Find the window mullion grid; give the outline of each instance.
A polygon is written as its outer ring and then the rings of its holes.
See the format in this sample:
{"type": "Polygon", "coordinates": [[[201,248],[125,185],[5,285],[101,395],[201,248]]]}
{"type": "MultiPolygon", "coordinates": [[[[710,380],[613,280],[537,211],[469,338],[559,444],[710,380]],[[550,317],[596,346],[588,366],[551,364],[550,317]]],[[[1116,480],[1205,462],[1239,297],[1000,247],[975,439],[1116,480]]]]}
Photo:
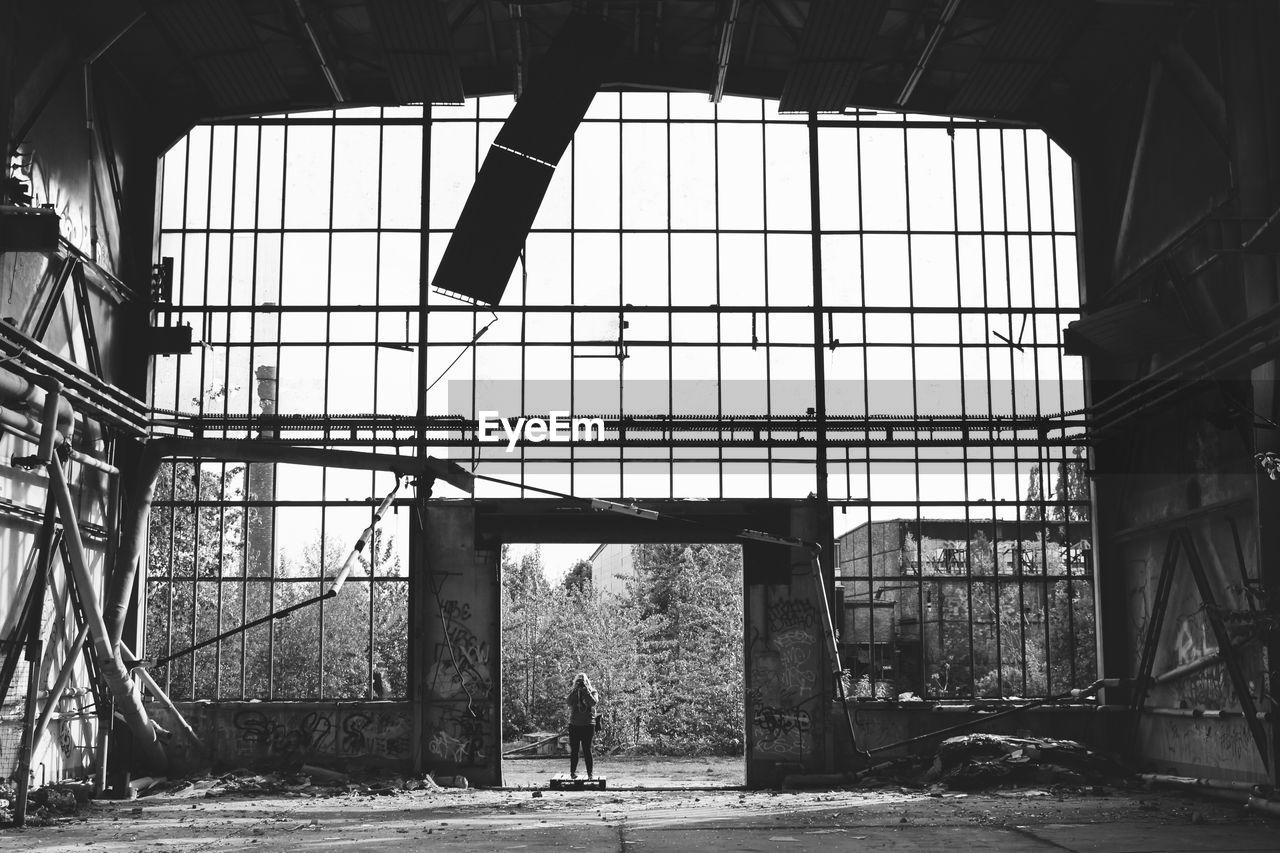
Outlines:
{"type": "MultiPolygon", "coordinates": [[[[668,330],[667,363],[667,412],[669,416],[675,417],[674,394],[675,372],[674,347],[674,313],[671,309],[674,303],[673,275],[674,271],[673,256],[672,199],[673,194],[671,178],[672,164],[671,150],[672,130],[670,94],[664,95],[665,107],[665,121],[664,128],[666,141],[665,150],[666,171],[664,178],[666,185],[666,266],[667,280],[666,317],[668,330]]],[[[676,455],[674,443],[667,448],[668,497],[673,500],[677,498],[675,485],[676,455]]]]}
{"type": "MultiPolygon", "coordinates": [[[[861,335],[861,358],[863,394],[863,412],[866,417],[871,414],[870,395],[871,372],[866,343],[868,337],[867,314],[865,310],[867,299],[865,249],[865,219],[866,213],[862,138],[859,126],[852,131],[855,142],[857,221],[860,230],[857,235],[860,262],[858,268],[858,303],[864,310],[860,313],[861,335]]],[[[874,463],[872,446],[868,443],[864,452],[867,503],[866,528],[868,532],[867,540],[868,654],[868,673],[872,672],[875,664],[875,620],[876,583],[874,567],[873,526],[876,504],[873,470],[874,463]]],[[[896,642],[896,626],[891,619],[890,637],[896,642]]]]}
{"type": "MultiPolygon", "coordinates": [[[[1076,635],[1074,575],[1072,568],[1072,525],[1076,508],[1069,504],[1064,510],[1064,540],[1063,544],[1066,603],[1067,633],[1071,639],[1068,666],[1070,684],[1073,688],[1078,685],[1077,660],[1078,639],[1076,635]]],[[[1062,310],[1059,288],[1060,284],[1058,269],[1058,245],[1055,191],[1053,171],[1053,141],[1046,135],[1044,139],[1046,154],[1048,196],[1047,200],[1050,231],[1050,246],[1053,281],[1054,309],[1058,312],[1062,310]]],[[[1058,386],[1058,411],[1065,414],[1067,410],[1065,390],[1067,379],[1062,346],[1061,314],[1057,313],[1056,351],[1058,386]]],[[[1065,418],[1062,434],[1066,435],[1065,418]]],[[[1083,521],[1088,522],[1091,518],[1087,517],[1083,521]]],[[[1066,444],[1062,450],[1066,454],[1066,444]]],[[[1072,497],[1068,488],[1068,498],[1072,497]]]]}
{"type": "MultiPolygon", "coordinates": [[[[1026,627],[1027,617],[1025,595],[1025,574],[1022,562],[1022,514],[1020,510],[1023,500],[1020,477],[1020,449],[1015,443],[1012,447],[1014,480],[1014,505],[1016,513],[1014,527],[1015,541],[1011,552],[1013,576],[1018,603],[1018,614],[1017,618],[1019,650],[1018,666],[1021,676],[1021,695],[1026,696],[1028,692],[1026,642],[1026,627]]],[[[1009,220],[1009,180],[1006,153],[1006,131],[996,131],[1000,139],[999,154],[1002,221],[1007,229],[1009,220]]],[[[1010,236],[1001,237],[1004,259],[1005,297],[1009,312],[1009,339],[1013,342],[1013,309],[1014,303],[1010,246],[1010,236]]],[[[1010,411],[1015,418],[1018,414],[1017,387],[1017,357],[1015,347],[1008,344],[1010,411]]]]}
{"type": "MultiPolygon", "coordinates": [[[[367,698],[374,698],[373,686],[375,597],[374,592],[378,561],[378,547],[385,537],[371,535],[369,545],[369,580],[367,601],[366,666],[363,693],[367,698]]],[[[372,412],[380,412],[379,401],[381,367],[382,314],[375,315],[372,390],[372,412]]],[[[385,123],[378,124],[378,137],[375,173],[377,177],[375,193],[375,222],[380,226],[382,222],[382,175],[383,171],[385,123]]],[[[382,303],[381,290],[381,276],[382,232],[376,229],[374,240],[374,304],[380,308],[382,303]]],[[[377,472],[370,471],[369,476],[371,495],[376,497],[377,487],[377,472]]],[[[380,449],[375,431],[371,450],[376,452],[380,449]]],[[[417,443],[415,452],[426,453],[421,443],[417,443]]],[[[376,510],[370,508],[370,525],[376,510]]],[[[385,109],[380,109],[380,116],[384,117],[385,109]]],[[[406,330],[405,340],[408,344],[409,338],[406,330]]]]}
{"type": "MultiPolygon", "coordinates": [[[[218,523],[218,574],[216,590],[216,608],[215,637],[222,634],[223,595],[226,573],[226,539],[227,463],[220,461],[218,523]]],[[[234,226],[238,183],[237,178],[240,127],[233,125],[230,184],[229,223],[234,226]]],[[[220,699],[222,687],[222,653],[224,641],[219,641],[213,648],[215,658],[213,696],[220,699]]],[[[235,241],[233,233],[228,239],[228,305],[234,300],[235,241]]],[[[229,414],[230,384],[230,350],[224,355],[222,407],[223,415],[229,414]]],[[[230,315],[225,318],[226,335],[230,340],[230,315]]]]}
{"type": "MultiPolygon", "coordinates": [[[[961,449],[961,468],[963,480],[964,509],[965,553],[964,567],[965,575],[969,687],[971,696],[977,696],[973,601],[972,532],[972,497],[971,493],[969,448],[966,443],[961,449]]],[[[953,225],[958,229],[960,223],[958,194],[957,165],[955,146],[956,131],[954,127],[949,129],[949,145],[953,225]]],[[[967,388],[963,375],[965,329],[962,315],[957,315],[956,320],[960,348],[961,372],[959,383],[961,413],[966,419],[969,415],[967,388]]],[[[960,275],[962,260],[960,248],[960,235],[956,233],[953,242],[957,275],[956,284],[956,304],[960,306],[963,302],[963,290],[960,275]]],[[[940,633],[945,614],[939,601],[940,633]]],[[[948,677],[947,688],[951,689],[951,681],[948,677]]]]}
{"type": "MultiPolygon", "coordinates": [[[[262,145],[262,131],[259,127],[255,134],[255,166],[253,208],[252,265],[250,275],[251,303],[257,308],[258,268],[260,237],[256,230],[261,221],[262,145]]],[[[241,511],[241,546],[243,558],[241,577],[241,625],[248,623],[248,603],[251,586],[249,582],[249,503],[253,486],[253,467],[246,464],[243,497],[244,504],[241,511]]],[[[247,699],[249,631],[242,631],[239,636],[240,660],[240,699],[247,699]]],[[[249,349],[247,387],[254,389],[256,349],[252,344],[249,349]]],[[[256,310],[249,317],[249,336],[252,343],[256,338],[259,314],[256,310]]],[[[253,391],[248,394],[246,416],[253,413],[253,391]]]]}
{"type": "MultiPolygon", "coordinates": [[[[336,174],[336,127],[330,127],[330,157],[328,218],[326,282],[326,305],[331,306],[333,302],[333,264],[334,186],[336,174]]],[[[328,553],[327,543],[328,499],[328,465],[321,468],[321,495],[327,506],[321,510],[319,553],[319,564],[317,568],[316,595],[323,595],[328,553]]],[[[319,602],[318,623],[317,696],[325,699],[326,674],[325,667],[326,636],[325,632],[326,616],[326,600],[321,598],[319,602]]],[[[325,325],[324,374],[322,413],[327,418],[330,414],[331,358],[332,348],[327,344],[332,338],[333,311],[325,311],[325,325]]],[[[329,436],[326,430],[326,447],[329,436]]]]}
{"type": "MultiPolygon", "coordinates": [[[[999,491],[994,447],[992,457],[987,463],[993,504],[990,525],[991,572],[990,587],[991,602],[986,606],[990,613],[996,668],[996,698],[1004,697],[1003,662],[1000,611],[1000,588],[998,527],[994,504],[999,491]]],[[[978,189],[979,230],[983,235],[980,239],[981,276],[983,305],[988,330],[990,326],[991,312],[986,227],[986,193],[982,155],[983,131],[977,130],[975,136],[976,185],[978,189]]],[[[994,386],[991,376],[992,352],[989,337],[982,345],[984,356],[984,378],[986,386],[987,413],[988,417],[994,416],[993,393],[994,386]]]]}
{"type": "MultiPolygon", "coordinates": [[[[1035,517],[1040,521],[1036,536],[1040,549],[1037,583],[1040,593],[1041,619],[1044,630],[1044,696],[1055,694],[1053,679],[1053,653],[1051,640],[1048,549],[1047,534],[1048,528],[1046,515],[1043,509],[1045,478],[1041,475],[1041,493],[1042,507],[1035,517]]],[[[1027,129],[1020,130],[1022,148],[1023,172],[1028,233],[1026,238],[1027,246],[1029,301],[1032,308],[1037,307],[1035,244],[1031,232],[1033,221],[1031,198],[1031,176],[1027,129]]],[[[1033,384],[1036,416],[1043,416],[1044,410],[1040,388],[1040,347],[1031,347],[1033,384]]],[[[1036,451],[1038,460],[1054,455],[1042,444],[1036,451]]],[[[1031,341],[1038,344],[1038,327],[1031,323],[1031,341]]],[[[1024,314],[1023,325],[1029,321],[1030,315],[1024,314]]],[[[1065,456],[1065,447],[1057,450],[1065,456]]],[[[1069,517],[1069,507],[1064,507],[1064,511],[1069,517]]]]}
{"type": "MultiPolygon", "coordinates": [[[[624,161],[624,140],[621,96],[618,92],[618,117],[616,121],[618,146],[617,150],[618,176],[618,232],[616,236],[618,251],[618,281],[617,285],[618,325],[618,409],[620,422],[625,422],[626,413],[625,402],[625,360],[624,355],[625,323],[623,312],[625,268],[625,242],[623,238],[623,231],[625,207],[624,161]]],[[[626,448],[624,442],[620,442],[618,450],[618,498],[626,497],[626,448]]]]}
{"type": "MultiPolygon", "coordinates": [[[[290,124],[285,122],[281,153],[280,219],[282,230],[278,253],[277,280],[279,287],[278,304],[282,307],[282,311],[277,313],[274,340],[276,391],[276,412],[280,414],[281,386],[279,382],[282,347],[283,306],[286,306],[284,281],[285,235],[284,227],[287,208],[287,172],[290,124]]],[[[276,543],[278,512],[274,507],[271,511],[269,565],[269,595],[266,608],[267,614],[275,610],[277,570],[276,543]]],[[[267,699],[275,699],[275,636],[280,624],[278,619],[268,623],[267,686],[267,699]]],[[[272,481],[271,494],[273,499],[278,496],[279,482],[279,464],[272,464],[270,474],[272,481]]]]}
{"type": "MultiPolygon", "coordinates": [[[[190,646],[196,646],[200,619],[199,600],[201,570],[202,520],[200,509],[192,507],[194,541],[192,549],[192,610],[190,646]]],[[[206,176],[205,211],[205,226],[212,225],[213,171],[217,134],[210,126],[206,176]]],[[[195,405],[197,414],[203,416],[206,410],[206,383],[207,351],[202,347],[199,352],[199,385],[195,405]]],[[[202,279],[202,300],[206,305],[209,301],[209,271],[212,246],[207,234],[204,239],[202,279]]],[[[203,460],[199,456],[193,460],[193,495],[198,501],[201,497],[203,477],[203,460]]],[[[200,652],[194,652],[190,659],[190,698],[198,697],[196,674],[199,669],[200,652]]],[[[210,329],[209,314],[201,314],[201,333],[204,340],[208,340],[210,329]]]]}
{"type": "MultiPolygon", "coordinates": [[[[904,209],[907,237],[906,265],[907,269],[908,324],[911,383],[911,416],[918,420],[920,416],[917,386],[919,377],[915,342],[916,342],[914,278],[914,239],[911,235],[912,214],[910,183],[911,179],[909,137],[909,129],[904,126],[902,130],[902,148],[904,188],[904,209]]],[[[926,628],[927,616],[925,597],[925,568],[922,551],[924,537],[921,500],[920,448],[917,442],[912,462],[914,493],[914,519],[916,526],[916,590],[918,614],[919,658],[921,684],[927,684],[928,655],[929,647],[926,628]]],[[[913,430],[912,435],[918,442],[919,430],[913,430]]]]}

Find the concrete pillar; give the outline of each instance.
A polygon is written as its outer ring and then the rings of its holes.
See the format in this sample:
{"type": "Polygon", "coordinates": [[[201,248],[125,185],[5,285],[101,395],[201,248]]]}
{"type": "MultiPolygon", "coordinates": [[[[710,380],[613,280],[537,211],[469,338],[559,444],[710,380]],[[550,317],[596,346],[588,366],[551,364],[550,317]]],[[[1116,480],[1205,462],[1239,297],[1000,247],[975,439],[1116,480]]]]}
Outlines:
{"type": "Polygon", "coordinates": [[[410,569],[412,621],[411,694],[416,699],[421,769],[443,775],[464,775],[472,784],[501,785],[500,640],[500,586],[499,551],[476,548],[474,508],[468,503],[426,502],[419,560],[410,569]]]}
{"type": "MultiPolygon", "coordinates": [[[[798,773],[826,773],[837,771],[836,744],[842,742],[835,733],[838,721],[832,714],[832,669],[824,643],[822,605],[813,582],[810,552],[794,547],[776,557],[789,561],[789,572],[784,583],[749,583],[746,587],[745,618],[746,786],[751,787],[779,787],[786,775],[798,773]]],[[[830,513],[823,503],[792,510],[790,535],[812,541],[830,524],[830,513]],[[827,516],[826,526],[819,515],[827,516]]]]}

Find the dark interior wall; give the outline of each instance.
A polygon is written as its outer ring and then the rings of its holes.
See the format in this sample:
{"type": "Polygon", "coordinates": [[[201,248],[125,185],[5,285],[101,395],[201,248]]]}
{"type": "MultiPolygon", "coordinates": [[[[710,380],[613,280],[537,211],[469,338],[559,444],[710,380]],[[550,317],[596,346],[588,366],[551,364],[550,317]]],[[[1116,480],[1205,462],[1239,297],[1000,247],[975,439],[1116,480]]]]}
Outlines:
{"type": "MultiPolygon", "coordinates": [[[[1081,262],[1086,316],[1138,306],[1157,321],[1141,331],[1121,325],[1119,340],[1089,348],[1088,370],[1094,404],[1201,346],[1231,342],[1232,327],[1276,304],[1276,270],[1270,254],[1245,251],[1245,244],[1277,207],[1273,45],[1279,33],[1275,3],[1225,3],[1201,7],[1158,44],[1155,57],[1136,66],[1133,76],[1117,81],[1113,96],[1081,119],[1088,126],[1075,150],[1082,231],[1081,262]]],[[[1097,511],[1100,620],[1105,676],[1134,676],[1154,618],[1159,576],[1172,538],[1186,531],[1217,606],[1242,613],[1259,603],[1242,590],[1257,578],[1276,584],[1275,548],[1269,541],[1276,484],[1259,474],[1252,455],[1275,441],[1275,430],[1254,431],[1254,415],[1276,420],[1271,368],[1236,371],[1209,382],[1180,384],[1176,398],[1098,434],[1093,463],[1097,511]]],[[[1275,770],[1275,722],[1265,724],[1263,749],[1243,716],[1199,720],[1170,714],[1195,708],[1241,711],[1241,699],[1224,664],[1218,663],[1152,690],[1146,704],[1163,711],[1144,715],[1134,731],[1137,756],[1152,764],[1198,775],[1262,779],[1275,770]]],[[[1219,645],[1185,552],[1174,566],[1165,621],[1155,637],[1155,674],[1213,655],[1219,645]]],[[[1249,693],[1260,711],[1270,710],[1264,642],[1253,641],[1238,655],[1249,693]]],[[[1129,695],[1112,691],[1108,699],[1125,702],[1129,695]]]]}
{"type": "MultiPolygon", "coordinates": [[[[113,71],[109,54],[94,64],[86,87],[85,62],[108,40],[115,24],[103,19],[77,18],[90,4],[5,4],[0,31],[0,133],[6,164],[15,156],[34,205],[49,205],[57,214],[64,243],[56,252],[0,252],[0,319],[35,337],[47,349],[92,370],[89,340],[94,337],[104,379],[139,390],[146,370],[141,347],[126,347],[136,309],[130,302],[130,289],[145,290],[151,250],[151,209],[154,205],[155,156],[142,115],[145,106],[113,71]],[[96,135],[91,137],[89,122],[91,111],[96,121],[96,135]],[[83,316],[91,320],[93,335],[86,335],[83,316]]],[[[58,737],[46,738],[36,759],[53,778],[85,772],[94,744],[96,724],[88,699],[63,698],[58,710],[69,715],[58,737]]],[[[106,539],[94,531],[109,526],[111,484],[108,476],[81,466],[70,466],[69,475],[80,521],[86,525],[86,548],[92,574],[105,576],[106,539]]],[[[36,528],[8,511],[0,514],[0,601],[7,620],[36,542],[36,528]]],[[[0,470],[0,496],[20,510],[44,511],[47,479],[43,471],[0,470]]],[[[74,447],[101,457],[103,432],[96,424],[80,421],[75,432],[74,447]]],[[[49,642],[42,667],[50,683],[64,659],[61,643],[49,642]]],[[[32,446],[8,434],[0,437],[0,457],[31,454],[32,446]]],[[[60,640],[72,618],[65,613],[51,619],[49,641],[60,640]]],[[[54,578],[56,607],[66,609],[65,577],[58,568],[54,578]]],[[[72,677],[72,688],[88,686],[88,677],[81,666],[72,677]]],[[[24,689],[20,684],[9,692],[9,701],[21,701],[24,689]]],[[[121,446],[116,460],[123,462],[129,449],[121,446]]],[[[21,719],[6,706],[5,719],[21,719]]]]}
{"type": "MultiPolygon", "coordinates": [[[[121,10],[115,19],[76,22],[76,4],[30,4],[18,12],[6,34],[10,49],[0,42],[7,73],[0,73],[0,104],[6,149],[22,163],[21,177],[28,183],[33,205],[52,207],[60,217],[60,233],[71,246],[55,254],[7,253],[4,301],[0,312],[27,332],[53,289],[64,259],[75,255],[86,261],[86,282],[107,378],[119,384],[141,388],[139,350],[116,345],[116,335],[132,312],[124,293],[110,281],[114,277],[132,291],[145,294],[151,261],[157,142],[161,134],[144,98],[116,71],[110,51],[97,56],[129,22],[121,10]]],[[[50,348],[63,352],[76,333],[66,329],[63,316],[56,316],[45,341],[50,348]]]]}

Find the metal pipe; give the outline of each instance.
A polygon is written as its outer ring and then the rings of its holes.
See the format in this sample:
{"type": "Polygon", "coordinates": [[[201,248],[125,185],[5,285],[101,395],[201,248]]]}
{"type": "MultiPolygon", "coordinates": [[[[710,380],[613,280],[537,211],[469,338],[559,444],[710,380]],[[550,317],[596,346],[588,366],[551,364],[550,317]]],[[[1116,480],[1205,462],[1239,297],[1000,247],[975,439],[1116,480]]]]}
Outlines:
{"type": "Polygon", "coordinates": [[[371,540],[375,530],[400,489],[401,481],[398,476],[395,486],[386,496],[375,511],[371,522],[364,530],[349,554],[329,591],[329,596],[337,596],[355,564],[358,557],[371,540]]]}
{"type": "Polygon", "coordinates": [[[64,660],[57,679],[48,694],[46,703],[35,728],[32,752],[38,752],[41,740],[52,717],[56,705],[61,699],[84,647],[88,634],[87,624],[82,624],[64,660]]]}
{"type": "Polygon", "coordinates": [[[97,377],[75,364],[52,353],[38,343],[6,324],[0,324],[0,356],[4,356],[9,371],[28,378],[56,376],[63,385],[68,399],[93,416],[107,421],[133,437],[145,437],[148,433],[148,411],[143,403],[125,392],[97,377]]]}
{"type": "Polygon", "coordinates": [[[36,382],[45,389],[45,397],[42,413],[42,427],[38,449],[38,458],[40,463],[47,466],[53,461],[55,438],[59,444],[65,439],[57,428],[60,404],[62,400],[62,384],[55,379],[44,379],[36,382]]]}
{"type": "MultiPolygon", "coordinates": [[[[0,407],[0,427],[34,444],[39,444],[42,425],[29,416],[11,409],[0,407]]],[[[67,445],[66,439],[60,431],[55,430],[54,438],[55,446],[64,447],[63,451],[70,460],[109,475],[116,475],[120,473],[117,467],[86,453],[70,449],[67,445]]]]}
{"type": "Polygon", "coordinates": [[[170,698],[127,645],[122,642],[119,647],[126,663],[139,678],[150,693],[157,698],[174,717],[179,725],[192,741],[203,751],[207,753],[208,749],[170,698]]]}
{"type": "Polygon", "coordinates": [[[100,671],[116,701],[118,711],[127,722],[142,755],[147,762],[161,769],[166,765],[166,757],[137,690],[124,666],[108,631],[100,608],[86,557],[73,502],[60,464],[56,461],[48,466],[50,486],[62,518],[65,541],[70,559],[70,574],[77,591],[100,671]]]}
{"type": "Polygon", "coordinates": [[[725,6],[719,21],[720,31],[718,41],[716,68],[716,74],[710,94],[711,102],[719,104],[722,100],[725,88],[727,73],[731,58],[736,25],[740,10],[741,0],[730,0],[725,6]]]}
{"type": "Polygon", "coordinates": [[[197,643],[182,650],[164,656],[155,661],[156,666],[165,665],[176,659],[189,655],[203,648],[217,644],[231,637],[245,632],[253,628],[285,617],[301,609],[334,597],[334,593],[330,591],[296,603],[240,625],[197,643]]]}
{"type": "MultiPolygon", "coordinates": [[[[46,420],[48,414],[44,414],[45,394],[36,382],[20,375],[7,366],[0,373],[0,400],[17,402],[33,416],[39,414],[46,420]]],[[[59,404],[56,424],[59,429],[66,429],[71,423],[75,413],[71,405],[64,397],[59,404]]]]}
{"type": "Polygon", "coordinates": [[[107,762],[108,749],[111,731],[112,715],[109,709],[98,709],[98,722],[95,741],[96,745],[96,763],[93,780],[94,798],[101,798],[106,790],[107,762]]]}
{"type": "MultiPolygon", "coordinates": [[[[1161,685],[1195,673],[1223,660],[1223,652],[1217,652],[1173,668],[1152,678],[1152,685],[1161,685]]],[[[1245,644],[1239,643],[1232,646],[1232,651],[1242,648],[1245,644]]]]}
{"type": "Polygon", "coordinates": [[[934,29],[896,102],[899,107],[905,107],[910,99],[914,91],[926,72],[934,54],[941,42],[946,30],[963,0],[949,0],[941,13],[934,29]]]}
{"type": "MultiPolygon", "coordinates": [[[[1146,713],[1158,716],[1213,719],[1225,719],[1246,718],[1245,714],[1240,711],[1214,709],[1162,707],[1145,706],[1142,710],[1146,713]]],[[[1256,719],[1263,722],[1268,722],[1271,718],[1270,712],[1260,711],[1255,713],[1256,719]]]]}
{"type": "Polygon", "coordinates": [[[136,582],[137,564],[147,541],[149,517],[159,474],[164,458],[161,442],[151,441],[141,455],[138,470],[131,485],[132,505],[125,518],[121,519],[120,538],[115,562],[108,580],[104,602],[104,619],[113,644],[121,641],[125,620],[136,582]]]}
{"type": "Polygon", "coordinates": [[[27,645],[27,658],[29,665],[28,681],[18,759],[16,800],[14,807],[14,823],[20,827],[25,825],[31,776],[31,764],[33,749],[34,724],[36,715],[38,689],[40,680],[39,676],[43,647],[42,639],[39,635],[39,623],[33,629],[33,636],[27,645]]]}
{"type": "Polygon", "coordinates": [[[849,708],[847,694],[844,688],[843,668],[841,664],[837,639],[835,633],[819,555],[820,547],[815,544],[810,547],[811,566],[823,614],[823,630],[829,645],[833,675],[846,720],[851,740],[851,747],[854,753],[869,757],[871,752],[859,748],[851,709],[849,708]]]}
{"type": "Polygon", "coordinates": [[[1259,783],[1234,780],[1224,780],[1209,778],[1198,778],[1156,773],[1141,773],[1139,778],[1150,783],[1172,785],[1184,787],[1203,787],[1237,791],[1254,792],[1260,789],[1271,789],[1269,783],[1259,783]]]}
{"type": "MultiPolygon", "coordinates": [[[[44,430],[43,424],[27,414],[8,408],[0,408],[0,426],[6,427],[26,440],[39,446],[44,430]]],[[[64,443],[64,437],[60,430],[55,429],[55,444],[60,445],[64,443]]]]}
{"type": "Polygon", "coordinates": [[[340,104],[345,102],[346,98],[321,46],[320,41],[310,21],[302,0],[293,0],[293,5],[321,70],[323,76],[336,102],[340,104]]]}

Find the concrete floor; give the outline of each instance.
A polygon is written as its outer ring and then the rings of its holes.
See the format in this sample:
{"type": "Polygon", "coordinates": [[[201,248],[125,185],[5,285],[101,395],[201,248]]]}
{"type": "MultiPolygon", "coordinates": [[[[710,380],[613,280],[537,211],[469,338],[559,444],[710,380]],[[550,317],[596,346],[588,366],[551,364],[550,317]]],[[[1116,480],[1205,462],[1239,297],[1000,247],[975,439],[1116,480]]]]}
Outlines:
{"type": "Polygon", "coordinates": [[[1059,795],[1030,790],[932,796],[912,791],[749,792],[738,790],[612,790],[595,794],[505,789],[422,791],[375,797],[362,795],[184,798],[161,795],[128,802],[93,802],[78,816],[57,819],[49,826],[0,831],[0,851],[232,851],[334,851],[338,850],[542,851],[581,850],[638,853],[669,851],[794,851],[800,853],[879,850],[1068,851],[1132,852],[1141,851],[1280,851],[1280,821],[1259,818],[1230,803],[1159,792],[1114,792],[1106,796],[1059,795]]]}

